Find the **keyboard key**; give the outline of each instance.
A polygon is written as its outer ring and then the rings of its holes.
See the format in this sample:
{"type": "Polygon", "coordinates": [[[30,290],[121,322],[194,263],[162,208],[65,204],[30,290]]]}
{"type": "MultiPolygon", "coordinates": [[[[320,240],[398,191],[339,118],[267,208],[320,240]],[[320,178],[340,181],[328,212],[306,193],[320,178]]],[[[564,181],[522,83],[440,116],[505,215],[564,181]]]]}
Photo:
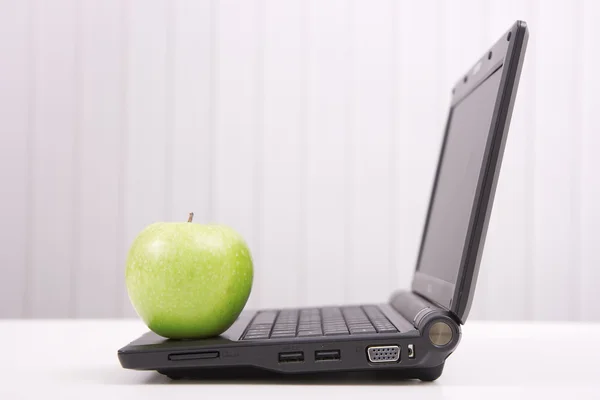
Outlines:
{"type": "Polygon", "coordinates": [[[377,331],[380,333],[394,333],[399,331],[396,328],[392,327],[386,327],[384,328],[377,328],[377,331]]]}
{"type": "Polygon", "coordinates": [[[361,323],[350,324],[351,326],[359,328],[360,327],[373,327],[373,325],[371,323],[367,322],[359,322],[361,323]]]}
{"type": "Polygon", "coordinates": [[[372,333],[376,333],[376,330],[373,328],[364,328],[352,329],[351,327],[350,332],[352,334],[363,334],[372,333]]]}
{"type": "Polygon", "coordinates": [[[347,326],[344,324],[340,325],[324,325],[324,328],[333,329],[347,329],[347,326]]]}
{"type": "Polygon", "coordinates": [[[247,340],[254,339],[268,339],[270,335],[266,334],[248,334],[244,336],[244,339],[249,339],[247,340]]]}
{"type": "Polygon", "coordinates": [[[272,331],[273,333],[278,332],[295,332],[296,330],[296,328],[295,327],[287,328],[281,328],[275,327],[272,331]]]}
{"type": "Polygon", "coordinates": [[[270,332],[270,330],[268,329],[261,330],[253,329],[251,326],[250,329],[247,330],[246,334],[262,334],[264,333],[269,334],[270,332]]]}
{"type": "Polygon", "coordinates": [[[270,338],[281,338],[296,337],[296,333],[294,332],[275,332],[271,334],[270,338]]]}
{"type": "Polygon", "coordinates": [[[320,336],[323,334],[321,330],[309,330],[305,331],[299,331],[298,333],[298,337],[318,336],[320,336]]]}
{"type": "Polygon", "coordinates": [[[316,324],[304,325],[300,324],[298,327],[298,331],[303,330],[317,330],[321,329],[321,324],[316,324]]]}
{"type": "Polygon", "coordinates": [[[340,327],[342,328],[324,328],[324,331],[327,332],[348,332],[348,328],[344,327],[340,327]]]}
{"type": "Polygon", "coordinates": [[[251,324],[252,329],[253,328],[260,329],[270,329],[272,325],[273,324],[251,324]]]}

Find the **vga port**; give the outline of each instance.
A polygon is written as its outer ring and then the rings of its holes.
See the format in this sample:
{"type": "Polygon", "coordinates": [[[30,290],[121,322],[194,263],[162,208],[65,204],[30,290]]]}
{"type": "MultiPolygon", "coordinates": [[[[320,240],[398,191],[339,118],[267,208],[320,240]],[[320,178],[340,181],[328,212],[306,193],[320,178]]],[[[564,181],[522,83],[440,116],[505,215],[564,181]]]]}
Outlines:
{"type": "Polygon", "coordinates": [[[391,345],[389,346],[371,346],[367,347],[367,353],[369,362],[374,363],[389,363],[398,362],[400,358],[400,347],[396,345],[391,345]]]}

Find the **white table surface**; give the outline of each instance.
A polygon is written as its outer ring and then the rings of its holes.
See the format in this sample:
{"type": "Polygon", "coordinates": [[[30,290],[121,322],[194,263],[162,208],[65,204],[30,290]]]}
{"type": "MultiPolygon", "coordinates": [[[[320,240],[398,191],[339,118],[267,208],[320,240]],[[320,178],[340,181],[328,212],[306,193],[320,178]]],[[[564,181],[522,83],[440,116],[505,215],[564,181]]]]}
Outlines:
{"type": "Polygon", "coordinates": [[[568,323],[496,323],[470,322],[464,327],[462,340],[457,350],[447,361],[443,376],[433,383],[410,382],[318,382],[284,383],[276,381],[228,382],[191,382],[172,381],[158,373],[126,370],[121,368],[116,355],[117,350],[146,330],[143,324],[136,320],[0,320],[0,399],[52,398],[85,400],[90,399],[188,399],[265,398],[306,399],[326,397],[345,399],[352,398],[370,400],[377,396],[387,399],[417,398],[421,400],[434,399],[490,399],[541,398],[600,399],[600,324],[568,323]]]}

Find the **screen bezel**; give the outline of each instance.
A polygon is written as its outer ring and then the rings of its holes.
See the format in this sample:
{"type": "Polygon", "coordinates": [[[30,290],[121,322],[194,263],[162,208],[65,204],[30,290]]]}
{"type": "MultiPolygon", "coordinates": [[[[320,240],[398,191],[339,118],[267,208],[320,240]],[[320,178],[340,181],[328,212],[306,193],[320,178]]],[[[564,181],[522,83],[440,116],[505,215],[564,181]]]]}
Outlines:
{"type": "Polygon", "coordinates": [[[461,324],[465,322],[470,310],[490,215],[508,131],[528,37],[528,31],[525,22],[517,21],[510,30],[505,33],[455,85],[452,91],[452,99],[448,116],[432,189],[418,255],[415,273],[412,284],[412,290],[439,306],[452,312],[461,324]],[[447,282],[434,276],[419,271],[425,241],[434,199],[454,108],[502,66],[499,88],[495,100],[493,114],[475,194],[475,200],[470,214],[468,227],[456,283],[447,282]]]}

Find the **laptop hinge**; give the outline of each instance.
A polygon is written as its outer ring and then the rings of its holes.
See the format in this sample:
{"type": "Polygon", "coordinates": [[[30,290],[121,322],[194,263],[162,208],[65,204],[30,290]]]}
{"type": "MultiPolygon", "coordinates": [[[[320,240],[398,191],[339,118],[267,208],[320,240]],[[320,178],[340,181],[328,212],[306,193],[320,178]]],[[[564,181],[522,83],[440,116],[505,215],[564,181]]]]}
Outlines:
{"type": "Polygon", "coordinates": [[[420,326],[420,322],[428,315],[434,312],[447,312],[447,311],[435,305],[416,293],[408,291],[401,291],[393,294],[389,304],[401,315],[407,320],[412,323],[414,327],[418,329],[420,326]]]}

